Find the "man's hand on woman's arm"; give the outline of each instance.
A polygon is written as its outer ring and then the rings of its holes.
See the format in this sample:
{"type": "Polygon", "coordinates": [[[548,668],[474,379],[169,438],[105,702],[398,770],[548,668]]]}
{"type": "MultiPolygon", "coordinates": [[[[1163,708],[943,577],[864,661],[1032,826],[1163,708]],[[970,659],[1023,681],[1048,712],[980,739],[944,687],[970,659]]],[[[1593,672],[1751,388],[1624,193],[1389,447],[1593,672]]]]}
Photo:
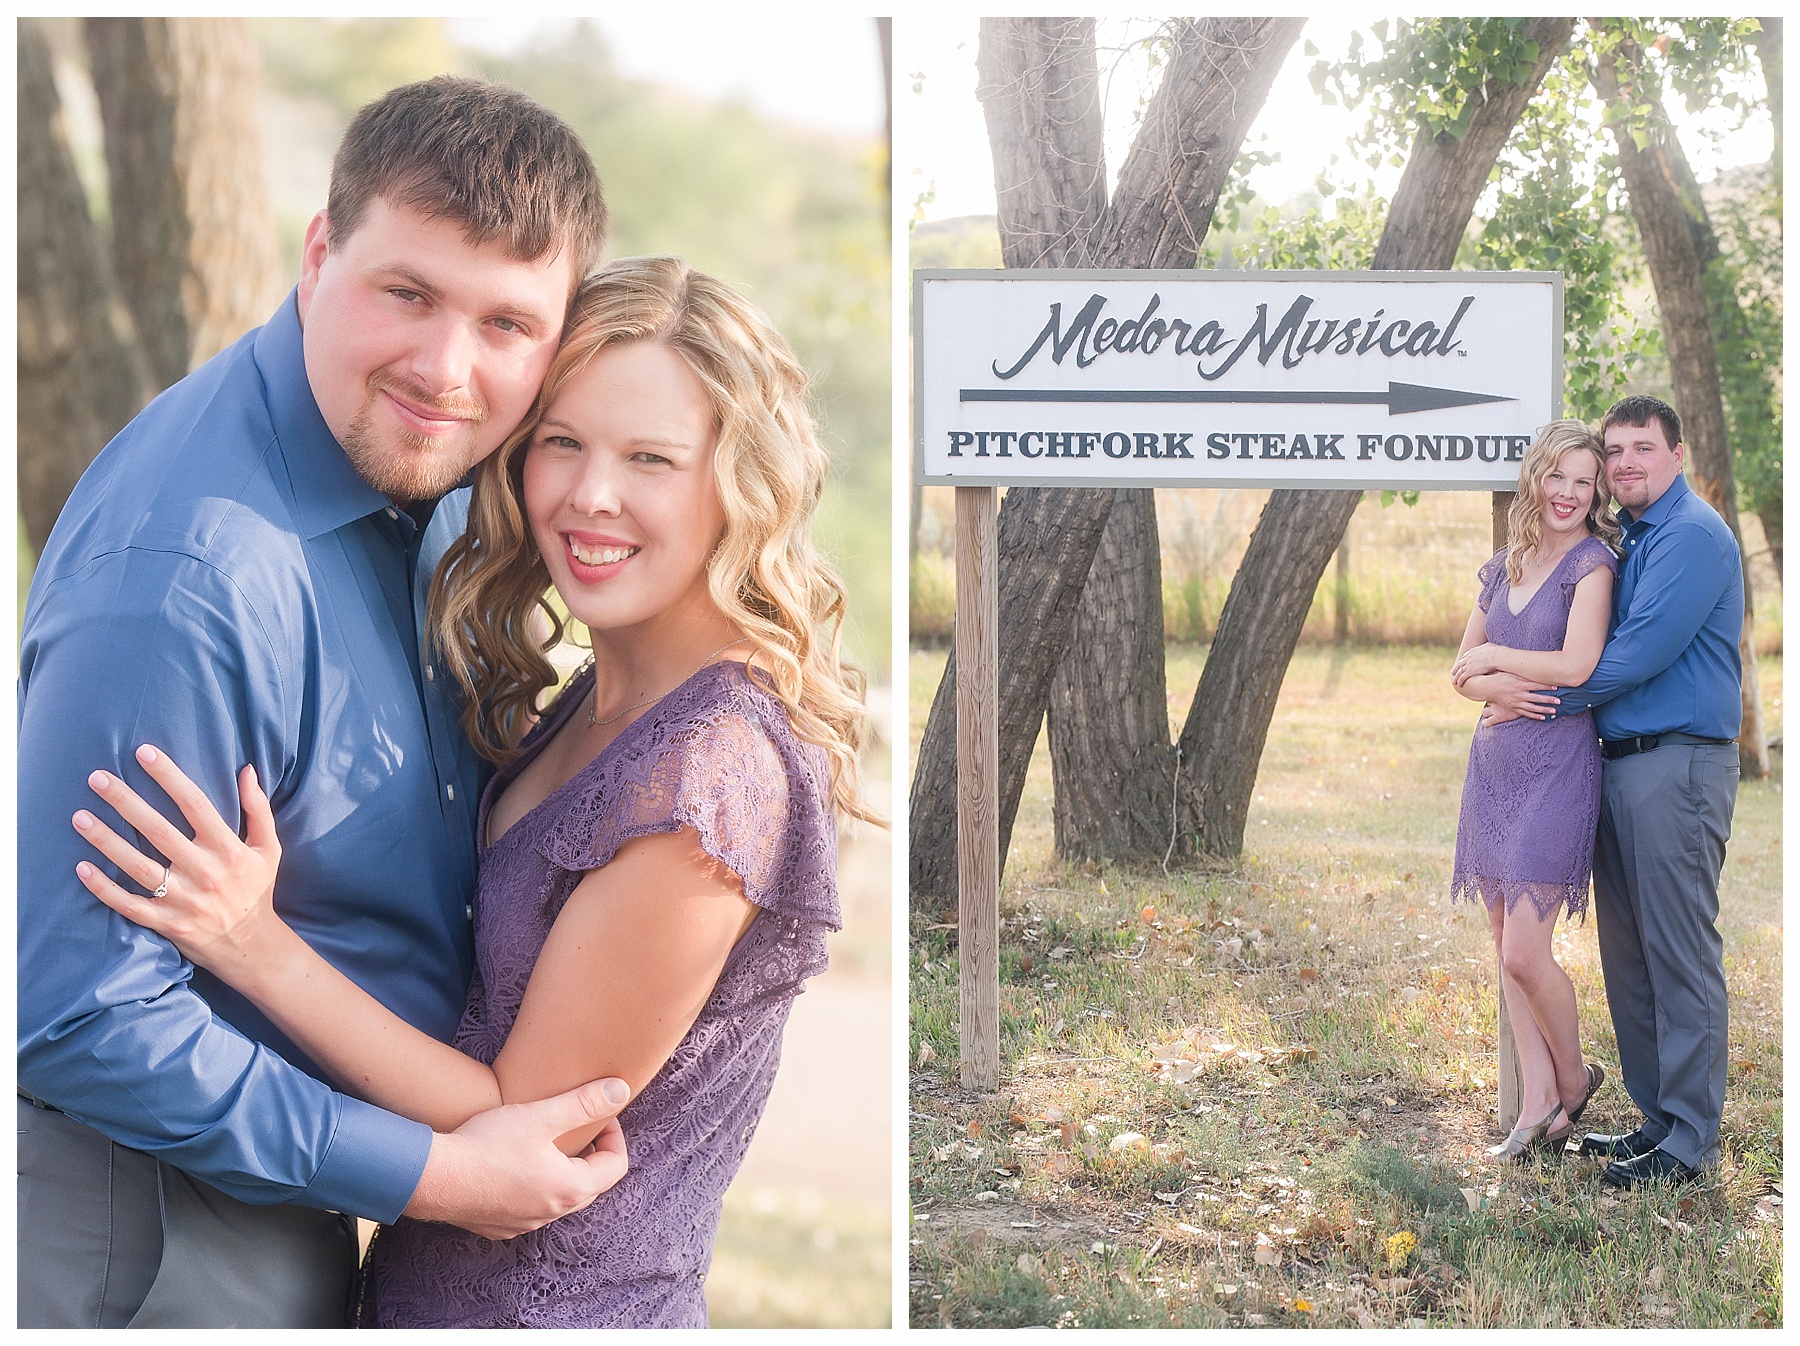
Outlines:
{"type": "Polygon", "coordinates": [[[1486,643],[1485,613],[1478,602],[1471,611],[1452,671],[1452,682],[1455,691],[1466,698],[1484,704],[1481,723],[1485,725],[1520,718],[1545,719],[1557,705],[1553,686],[1498,671],[1470,674],[1466,665],[1474,652],[1491,648],[1486,643]]]}
{"type": "Polygon", "coordinates": [[[452,1134],[435,1133],[425,1170],[405,1213],[413,1218],[449,1223],[495,1241],[514,1237],[584,1208],[626,1175],[627,1159],[624,1137],[614,1116],[631,1095],[624,1081],[610,1079],[590,1083],[543,1101],[502,1106],[475,1115],[452,1134]],[[571,1133],[591,1133],[598,1124],[603,1127],[584,1151],[571,1158],[556,1143],[571,1133]]]}
{"type": "Polygon", "coordinates": [[[1489,725],[1522,718],[1541,720],[1551,717],[1559,703],[1551,685],[1525,679],[1506,672],[1494,672],[1468,678],[1456,688],[1459,693],[1470,699],[1484,703],[1481,724],[1489,725]]]}

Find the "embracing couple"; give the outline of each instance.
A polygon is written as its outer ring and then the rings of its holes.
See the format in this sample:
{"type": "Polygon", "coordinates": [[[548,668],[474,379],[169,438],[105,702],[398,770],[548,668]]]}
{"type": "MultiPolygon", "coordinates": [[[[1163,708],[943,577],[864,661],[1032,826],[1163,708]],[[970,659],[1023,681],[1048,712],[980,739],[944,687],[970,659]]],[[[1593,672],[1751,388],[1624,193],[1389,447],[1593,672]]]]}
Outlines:
{"type": "Polygon", "coordinates": [[[328,203],[307,230],[299,286],[268,322],[156,399],[93,463],[71,497],[35,571],[19,663],[19,1321],[35,1326],[704,1326],[703,1284],[722,1199],[769,1096],[787,1012],[838,925],[835,816],[857,814],[862,678],[838,657],[844,593],[809,534],[828,465],[806,408],[805,374],[765,317],[728,288],[667,257],[597,262],[606,216],[593,163],[570,128],[521,93],[447,77],[394,90],[356,116],[335,159],[328,203]],[[594,660],[544,708],[565,613],[591,633],[594,660]],[[383,1224],[361,1270],[355,1216],[383,1224]]]}
{"type": "Polygon", "coordinates": [[[1551,938],[1559,912],[1585,913],[1590,877],[1598,911],[1598,941],[1624,1085],[1644,1121],[1628,1134],[1587,1134],[1579,1151],[1609,1160],[1602,1179],[1615,1187],[1690,1181],[1717,1158],[1726,1079],[1727,1006],[1717,892],[1737,789],[1743,595],[1740,550],[1726,523],[1687,485],[1679,417],[1660,399],[1633,395],[1608,410],[1598,437],[1582,421],[1553,421],[1526,453],[1509,519],[1509,546],[1487,563],[1452,676],[1462,695],[1486,703],[1472,744],[1457,837],[1452,896],[1485,902],[1492,925],[1521,1073],[1519,1126],[1490,1156],[1517,1159],[1543,1146],[1559,1153],[1606,1076],[1582,1058],[1574,987],[1552,955],[1551,938]]]}

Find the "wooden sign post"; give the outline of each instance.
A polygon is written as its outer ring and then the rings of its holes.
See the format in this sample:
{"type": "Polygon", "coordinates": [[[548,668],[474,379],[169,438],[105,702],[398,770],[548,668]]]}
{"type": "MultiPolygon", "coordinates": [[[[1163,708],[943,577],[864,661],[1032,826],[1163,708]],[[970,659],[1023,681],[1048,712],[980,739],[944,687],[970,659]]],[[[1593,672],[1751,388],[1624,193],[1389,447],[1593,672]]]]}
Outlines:
{"type": "Polygon", "coordinates": [[[956,487],[956,587],[955,638],[957,666],[959,993],[962,1086],[986,1094],[998,1088],[998,910],[1000,859],[998,852],[998,708],[996,490],[992,487],[956,487]]]}
{"type": "MultiPolygon", "coordinates": [[[[1536,428],[1561,415],[1563,291],[1561,274],[1510,272],[1287,272],[1018,270],[914,273],[916,483],[956,487],[956,618],[961,1082],[975,1092],[998,1089],[999,822],[996,487],[1238,487],[1493,491],[1496,548],[1506,539],[1500,492],[1510,491],[1536,428]]],[[[1503,993],[1500,998],[1499,1114],[1508,1130],[1519,1112],[1516,1055],[1503,993]]]]}

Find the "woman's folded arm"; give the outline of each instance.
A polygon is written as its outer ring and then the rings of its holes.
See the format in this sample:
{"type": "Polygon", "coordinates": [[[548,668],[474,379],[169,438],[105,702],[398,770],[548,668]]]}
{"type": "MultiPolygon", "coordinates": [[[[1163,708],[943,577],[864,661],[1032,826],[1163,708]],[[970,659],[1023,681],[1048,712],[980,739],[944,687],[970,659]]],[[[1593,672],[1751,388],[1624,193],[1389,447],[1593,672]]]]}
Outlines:
{"type": "MultiPolygon", "coordinates": [[[[546,1099],[597,1078],[623,1077],[636,1093],[661,1068],[703,1008],[734,944],[749,927],[758,909],[745,898],[739,877],[703,850],[692,828],[640,837],[622,845],[605,866],[584,874],[558,915],[530,977],[514,1028],[491,1068],[415,1028],[381,1004],[304,942],[275,912],[271,898],[280,852],[268,803],[249,769],[239,775],[247,834],[241,840],[167,756],[144,751],[139,759],[185,814],[195,833],[189,839],[114,776],[97,774],[95,789],[169,861],[166,869],[84,810],[75,826],[95,847],[147,890],[168,879],[161,898],[134,895],[89,863],[77,869],[82,882],[113,910],[169,938],[185,956],[243,994],[345,1091],[446,1133],[494,1106],[546,1099]]],[[[592,1139],[592,1132],[563,1137],[565,1151],[576,1154],[592,1139]]]]}

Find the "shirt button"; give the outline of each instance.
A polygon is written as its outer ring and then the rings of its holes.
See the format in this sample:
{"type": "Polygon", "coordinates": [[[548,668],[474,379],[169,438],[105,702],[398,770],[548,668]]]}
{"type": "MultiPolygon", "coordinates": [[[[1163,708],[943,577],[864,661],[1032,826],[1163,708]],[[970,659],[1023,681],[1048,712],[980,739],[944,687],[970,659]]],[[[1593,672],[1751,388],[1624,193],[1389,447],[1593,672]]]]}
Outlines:
{"type": "Polygon", "coordinates": [[[389,518],[397,521],[398,517],[398,512],[395,508],[390,506],[385,511],[389,518]]]}
{"type": "Polygon", "coordinates": [[[446,786],[448,799],[454,802],[455,796],[455,792],[454,785],[452,784],[446,786]]]}
{"type": "Polygon", "coordinates": [[[428,663],[425,667],[425,676],[427,681],[434,681],[434,667],[428,663]]]}
{"type": "Polygon", "coordinates": [[[466,918],[471,919],[473,914],[472,904],[465,904],[465,914],[466,918]]]}

